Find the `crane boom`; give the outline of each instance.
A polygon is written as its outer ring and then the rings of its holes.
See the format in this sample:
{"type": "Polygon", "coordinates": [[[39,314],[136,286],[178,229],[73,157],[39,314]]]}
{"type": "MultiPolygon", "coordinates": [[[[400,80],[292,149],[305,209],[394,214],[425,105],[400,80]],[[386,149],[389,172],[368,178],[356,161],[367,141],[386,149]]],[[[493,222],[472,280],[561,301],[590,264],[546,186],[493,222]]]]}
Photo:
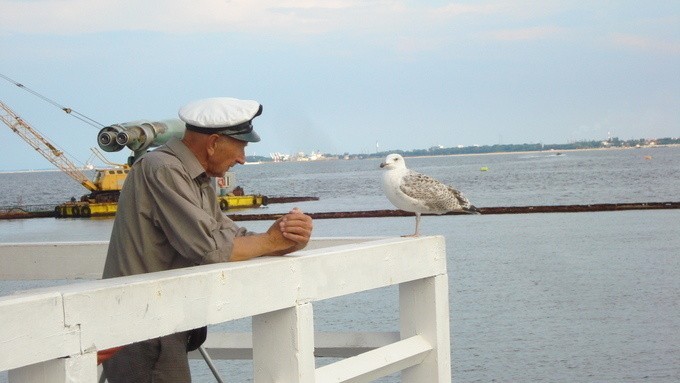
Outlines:
{"type": "Polygon", "coordinates": [[[0,107],[3,111],[0,115],[0,119],[13,131],[43,156],[58,168],[72,178],[91,191],[97,191],[99,188],[81,171],[75,165],[72,161],[67,158],[64,152],[58,149],[20,117],[10,109],[7,105],[0,101],[0,107]]]}

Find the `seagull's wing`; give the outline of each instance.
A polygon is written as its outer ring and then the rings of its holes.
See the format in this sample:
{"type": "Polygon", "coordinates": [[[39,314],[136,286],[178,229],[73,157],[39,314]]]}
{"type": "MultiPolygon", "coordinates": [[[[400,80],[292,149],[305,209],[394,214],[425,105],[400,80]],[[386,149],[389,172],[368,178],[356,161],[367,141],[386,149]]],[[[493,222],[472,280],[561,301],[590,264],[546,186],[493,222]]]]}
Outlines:
{"type": "Polygon", "coordinates": [[[444,212],[450,210],[447,202],[450,198],[450,187],[427,175],[421,174],[414,171],[410,171],[403,178],[400,189],[404,194],[416,200],[426,208],[435,212],[439,211],[444,212]]]}
{"type": "Polygon", "coordinates": [[[475,211],[477,210],[470,202],[461,192],[450,186],[447,186],[450,194],[453,198],[449,205],[450,205],[450,210],[471,210],[475,211]]]}

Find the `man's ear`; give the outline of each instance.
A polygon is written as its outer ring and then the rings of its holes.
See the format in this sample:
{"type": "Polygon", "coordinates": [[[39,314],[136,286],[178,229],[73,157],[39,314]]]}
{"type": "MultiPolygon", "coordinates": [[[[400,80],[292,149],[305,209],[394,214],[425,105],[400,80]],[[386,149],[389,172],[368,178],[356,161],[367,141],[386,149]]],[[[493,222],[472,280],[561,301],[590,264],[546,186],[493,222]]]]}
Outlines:
{"type": "Polygon", "coordinates": [[[210,134],[212,135],[209,135],[206,141],[206,151],[208,155],[209,156],[210,156],[214,155],[217,149],[219,139],[219,135],[215,134],[210,134]]]}

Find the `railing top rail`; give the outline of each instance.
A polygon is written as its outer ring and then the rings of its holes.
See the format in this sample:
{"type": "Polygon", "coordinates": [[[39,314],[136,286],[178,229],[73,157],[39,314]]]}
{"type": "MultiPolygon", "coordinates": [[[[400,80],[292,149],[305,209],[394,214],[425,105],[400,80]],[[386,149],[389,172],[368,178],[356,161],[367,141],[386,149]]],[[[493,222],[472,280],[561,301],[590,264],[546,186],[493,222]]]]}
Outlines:
{"type": "MultiPolygon", "coordinates": [[[[99,279],[103,269],[108,245],[108,241],[82,241],[80,242],[46,242],[24,243],[0,243],[0,280],[32,280],[93,279],[99,279]]],[[[381,239],[383,237],[334,237],[332,238],[315,238],[311,240],[304,252],[322,248],[344,245],[351,245],[381,239]]]]}

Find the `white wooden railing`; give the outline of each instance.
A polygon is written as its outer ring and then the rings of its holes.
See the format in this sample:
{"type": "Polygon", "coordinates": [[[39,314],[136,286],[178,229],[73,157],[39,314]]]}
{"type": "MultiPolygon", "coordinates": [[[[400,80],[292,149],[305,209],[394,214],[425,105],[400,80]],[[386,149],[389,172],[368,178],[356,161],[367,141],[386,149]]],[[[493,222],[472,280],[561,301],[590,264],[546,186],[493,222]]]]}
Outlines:
{"type": "MultiPolygon", "coordinates": [[[[209,334],[206,345],[214,359],[253,357],[254,382],[366,382],[401,371],[402,382],[451,382],[449,330],[448,288],[444,238],[438,236],[414,238],[333,238],[312,240],[306,249],[284,257],[265,257],[243,262],[217,264],[104,280],[83,281],[57,287],[25,291],[0,298],[0,371],[9,371],[9,382],[97,382],[96,351],[203,326],[252,316],[252,334],[209,334]],[[346,335],[314,333],[313,302],[390,285],[399,285],[400,328],[398,333],[346,335]],[[347,357],[334,363],[315,368],[315,346],[317,355],[347,357]]],[[[101,275],[107,242],[78,243],[0,244],[0,280],[35,279],[96,279],[101,275]]]]}

